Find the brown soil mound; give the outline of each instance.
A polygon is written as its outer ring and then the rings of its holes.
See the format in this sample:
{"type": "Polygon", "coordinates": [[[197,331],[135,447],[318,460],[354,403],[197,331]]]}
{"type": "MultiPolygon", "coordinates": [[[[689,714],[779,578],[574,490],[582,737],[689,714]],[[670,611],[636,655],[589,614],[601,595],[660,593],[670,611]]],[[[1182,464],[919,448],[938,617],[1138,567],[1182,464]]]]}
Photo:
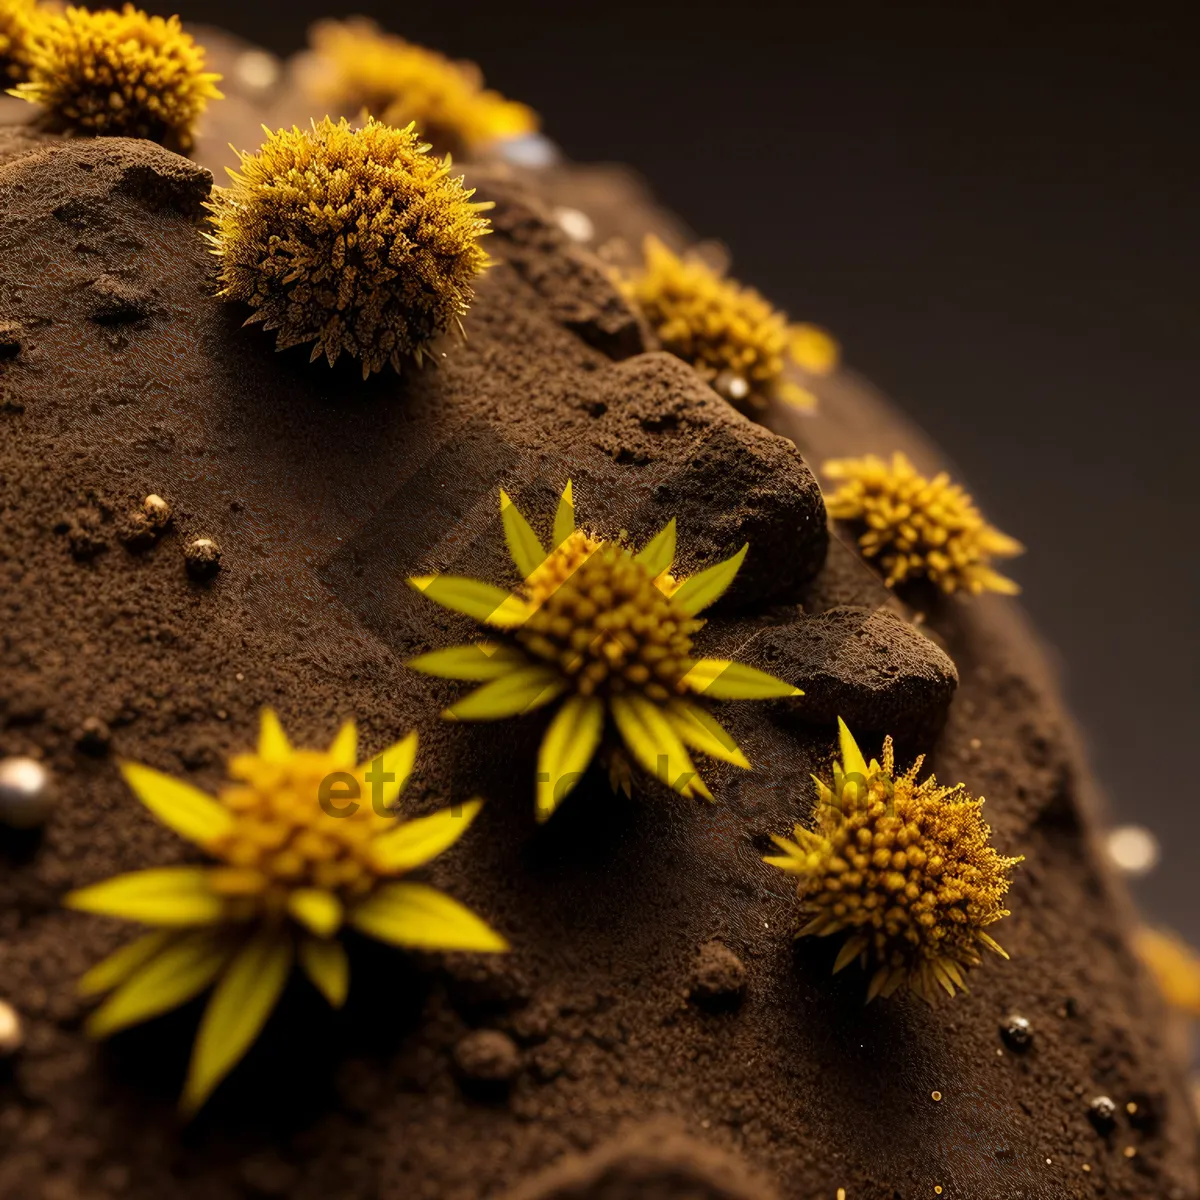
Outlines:
{"type": "Polygon", "coordinates": [[[26,1022],[27,1047],[0,1081],[0,1195],[17,1198],[306,1197],[576,1197],[591,1200],[763,1200],[770,1180],[787,1199],[959,1197],[1196,1197],[1194,1121],[1160,1041],[1161,1014],[1127,946],[1128,917],[1089,843],[1092,790],[1030,633],[1010,601],[926,602],[927,635],[826,528],[817,485],[800,457],[903,448],[926,465],[933,455],[878,399],[846,375],[824,388],[822,416],[773,434],[737,415],[678,361],[657,351],[594,257],[558,229],[547,205],[569,203],[593,213],[600,236],[640,237],[655,213],[587,197],[612,185],[607,175],[561,169],[524,183],[494,165],[475,172],[483,195],[496,201],[493,256],[462,344],[447,343],[440,368],[360,382],[355,370],[310,366],[212,297],[210,257],[196,231],[209,173],[154,146],[120,140],[63,143],[15,137],[0,146],[0,613],[0,752],[40,755],[60,779],[59,805],[43,835],[0,842],[0,981],[26,1022]],[[507,958],[416,957],[355,943],[350,1004],[335,1015],[298,979],[258,1045],[189,1128],[171,1111],[197,1014],[195,1005],[96,1048],[83,1037],[75,979],[130,931],[58,908],[64,889],[189,853],[139,807],[117,776],[113,755],[140,760],[214,788],[226,756],[249,745],[261,705],[274,705],[298,742],[322,743],[351,714],[369,751],[416,726],[424,744],[405,810],[421,813],[481,790],[490,801],[468,837],[429,869],[430,879],[476,909],[514,944],[507,958]],[[729,707],[729,723],[757,769],[711,771],[712,807],[651,786],[628,801],[595,772],[544,828],[534,825],[531,783],[540,716],[490,727],[445,725],[435,716],[456,688],[405,672],[403,659],[471,632],[404,586],[406,575],[444,569],[506,581],[497,486],[547,523],[568,476],[582,517],[599,533],[645,535],[678,516],[682,565],[691,570],[752,543],[742,577],[702,634],[706,653],[733,651],[810,690],[794,702],[729,707]],[[929,749],[939,775],[985,795],[999,848],[1025,854],[1001,938],[1014,957],[976,972],[970,995],[935,1011],[909,1000],[863,1007],[864,979],[854,970],[829,978],[835,947],[792,942],[796,903],[788,882],[759,861],[768,839],[811,811],[810,771],[826,769],[838,711],[870,742],[896,731],[906,753],[929,749]],[[743,965],[741,987],[721,1005],[693,995],[700,948],[716,939],[743,965]],[[618,1131],[663,1115],[699,1144],[635,1140],[618,1131]],[[1138,1107],[1104,1136],[1087,1119],[1096,1092],[1138,1107]],[[185,550],[199,536],[220,546],[220,570],[205,580],[188,571],[185,550]],[[148,540],[135,515],[150,492],[172,505],[172,525],[148,540]],[[1000,1022],[1014,1011],[1032,1022],[1033,1042],[1018,1054],[1001,1041],[1000,1022]]]}

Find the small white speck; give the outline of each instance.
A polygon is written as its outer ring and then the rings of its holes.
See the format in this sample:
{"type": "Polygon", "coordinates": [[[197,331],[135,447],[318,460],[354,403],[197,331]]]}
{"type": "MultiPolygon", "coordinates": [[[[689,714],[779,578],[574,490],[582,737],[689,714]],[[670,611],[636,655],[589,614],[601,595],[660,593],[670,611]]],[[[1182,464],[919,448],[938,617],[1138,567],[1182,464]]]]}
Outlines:
{"type": "Polygon", "coordinates": [[[1161,852],[1158,840],[1149,829],[1138,825],[1123,825],[1110,831],[1106,840],[1106,847],[1109,857],[1117,868],[1125,874],[1136,877],[1143,876],[1152,871],[1159,863],[1161,852]]]}
{"type": "Polygon", "coordinates": [[[595,237],[595,227],[590,217],[586,213],[574,208],[561,206],[554,209],[554,218],[559,227],[573,240],[580,243],[588,243],[595,237]]]}
{"type": "Polygon", "coordinates": [[[239,80],[248,87],[257,90],[267,90],[278,81],[280,74],[280,65],[278,60],[271,54],[258,50],[250,50],[241,54],[236,61],[235,72],[239,80]]]}

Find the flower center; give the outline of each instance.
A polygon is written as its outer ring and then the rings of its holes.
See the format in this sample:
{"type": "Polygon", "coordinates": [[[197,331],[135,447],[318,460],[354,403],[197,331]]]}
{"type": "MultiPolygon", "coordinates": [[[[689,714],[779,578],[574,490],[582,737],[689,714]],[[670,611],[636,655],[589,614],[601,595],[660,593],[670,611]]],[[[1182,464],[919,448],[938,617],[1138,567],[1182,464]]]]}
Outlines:
{"type": "Polygon", "coordinates": [[[705,623],[687,614],[628,551],[616,543],[594,540],[578,529],[526,580],[525,594],[538,607],[516,635],[528,652],[557,666],[582,695],[637,690],[659,703],[683,691],[681,681],[692,665],[692,635],[705,623]]]}
{"type": "Polygon", "coordinates": [[[235,903],[243,902],[248,916],[265,908],[285,908],[288,894],[297,888],[317,888],[350,898],[366,894],[379,879],[369,856],[370,841],[392,825],[395,818],[374,813],[368,792],[354,774],[324,751],[295,751],[286,762],[272,762],[250,754],[236,756],[229,765],[233,782],[221,790],[220,799],[236,817],[231,831],[205,848],[228,864],[228,870],[215,872],[215,885],[235,903]]]}

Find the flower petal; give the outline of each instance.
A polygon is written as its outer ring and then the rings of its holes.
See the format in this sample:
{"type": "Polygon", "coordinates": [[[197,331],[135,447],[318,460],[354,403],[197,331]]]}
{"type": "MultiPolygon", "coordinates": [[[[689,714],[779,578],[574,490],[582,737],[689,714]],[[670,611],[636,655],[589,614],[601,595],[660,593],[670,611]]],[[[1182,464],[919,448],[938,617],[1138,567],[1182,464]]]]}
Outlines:
{"type": "Polygon", "coordinates": [[[396,873],[413,869],[431,860],[454,844],[468,829],[482,807],[482,801],[476,798],[464,804],[444,809],[431,815],[406,821],[376,838],[370,843],[368,851],[373,865],[381,872],[396,873]]]}
{"type": "Polygon", "coordinates": [[[415,730],[408,735],[359,767],[357,772],[371,789],[370,799],[373,807],[378,813],[384,811],[392,806],[401,794],[412,772],[418,748],[418,736],[415,730]]]}
{"type": "Polygon", "coordinates": [[[354,720],[347,720],[340,728],[329,748],[328,753],[336,766],[351,771],[357,763],[357,747],[358,743],[356,726],[354,720]]]}
{"type": "Polygon", "coordinates": [[[339,941],[314,938],[306,938],[300,944],[297,958],[306,975],[333,1008],[341,1008],[345,1001],[349,985],[349,964],[345,949],[339,941]]]}
{"type": "Polygon", "coordinates": [[[317,888],[298,888],[289,893],[287,905],[289,914],[318,937],[328,938],[340,928],[343,918],[343,908],[340,900],[333,893],[317,888]]]}
{"type": "Polygon", "coordinates": [[[842,776],[858,776],[859,780],[865,782],[870,773],[868,765],[854,738],[843,719],[839,716],[838,721],[840,752],[842,756],[842,776]]]}
{"type": "Polygon", "coordinates": [[[178,866],[143,870],[121,875],[70,893],[62,901],[66,906],[77,910],[138,921],[154,926],[188,926],[212,924],[220,921],[224,913],[223,899],[212,890],[209,868],[197,866],[178,866]]]}
{"type": "Polygon", "coordinates": [[[561,676],[552,668],[541,666],[530,666],[513,672],[485,684],[448,708],[442,715],[447,719],[466,720],[493,720],[522,714],[542,706],[555,699],[563,691],[565,684],[561,676]]]}
{"type": "Polygon", "coordinates": [[[526,622],[532,611],[531,606],[519,597],[483,581],[453,575],[436,575],[409,578],[410,585],[444,608],[469,616],[482,623],[501,628],[512,628],[526,622]]]}
{"type": "Polygon", "coordinates": [[[598,697],[573,695],[562,706],[549,725],[540,745],[537,772],[536,818],[539,822],[547,820],[574,786],[592,759],[603,732],[605,711],[603,701],[598,697]]]}
{"type": "Polygon", "coordinates": [[[82,976],[77,986],[78,993],[83,996],[97,995],[111,990],[126,980],[170,942],[180,935],[175,931],[170,929],[161,929],[144,935],[119,949],[94,966],[82,976]]]}
{"type": "Polygon", "coordinates": [[[690,615],[695,615],[711,605],[723,594],[732,583],[745,558],[749,548],[748,542],[732,557],[687,579],[674,594],[674,600],[690,615]]]}
{"type": "Polygon", "coordinates": [[[670,568],[674,560],[676,551],[676,520],[673,516],[668,523],[634,558],[646,568],[651,576],[655,578],[670,568]]]}
{"type": "Polygon", "coordinates": [[[192,785],[166,774],[133,762],[120,762],[120,773],[142,803],[161,821],[178,834],[202,846],[228,832],[233,826],[233,816],[224,805],[192,785]]]}
{"type": "Polygon", "coordinates": [[[706,658],[697,660],[682,680],[689,689],[712,699],[725,700],[752,700],[791,697],[804,694],[801,690],[776,677],[752,667],[727,660],[706,658]]]}
{"type": "Polygon", "coordinates": [[[277,714],[271,708],[264,708],[261,713],[259,738],[257,752],[259,758],[273,762],[284,762],[291,755],[291,746],[277,714]]]}
{"type": "Polygon", "coordinates": [[[486,681],[501,676],[516,668],[529,664],[529,660],[516,648],[490,642],[455,646],[422,655],[405,663],[409,668],[425,674],[448,679],[471,681],[486,681]]]}
{"type": "Polygon", "coordinates": [[[528,578],[545,560],[546,552],[536,535],[507,493],[500,488],[500,507],[507,545],[511,556],[522,578],[528,578]]]}
{"type": "Polygon", "coordinates": [[[641,695],[615,695],[610,701],[611,710],[621,736],[634,758],[644,770],[684,796],[709,795],[707,789],[700,780],[682,742],[662,709],[641,695]]]}
{"type": "Polygon", "coordinates": [[[671,722],[683,742],[692,749],[718,760],[728,762],[744,769],[750,769],[749,761],[734,739],[714,717],[699,705],[683,699],[676,699],[669,702],[668,711],[671,722]]]}
{"type": "Polygon", "coordinates": [[[575,528],[572,482],[568,479],[559,502],[554,519],[553,532],[553,545],[556,549],[569,539],[575,528]]]}
{"type": "Polygon", "coordinates": [[[201,1020],[181,1101],[184,1111],[191,1114],[197,1111],[218,1084],[247,1051],[260,1032],[283,991],[292,963],[293,953],[290,939],[279,930],[261,932],[239,949],[224,971],[201,1020]]]}
{"type": "Polygon", "coordinates": [[[363,933],[394,945],[431,950],[502,951],[509,949],[507,942],[469,909],[437,890],[422,884],[407,882],[397,882],[380,887],[350,913],[349,922],[363,933]]]}
{"type": "Polygon", "coordinates": [[[174,937],[170,943],[147,962],[116,990],[104,1004],[92,1014],[87,1023],[87,1030],[92,1037],[104,1037],[177,1007],[198,994],[217,977],[230,955],[231,944],[220,930],[197,930],[174,937]]]}

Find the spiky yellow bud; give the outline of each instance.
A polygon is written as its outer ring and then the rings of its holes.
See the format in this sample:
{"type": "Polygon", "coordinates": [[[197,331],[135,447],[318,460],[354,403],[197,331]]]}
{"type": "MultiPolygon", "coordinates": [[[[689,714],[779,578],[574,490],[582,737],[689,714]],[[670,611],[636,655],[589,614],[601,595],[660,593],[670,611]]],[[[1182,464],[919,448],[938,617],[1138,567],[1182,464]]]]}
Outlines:
{"type": "Polygon", "coordinates": [[[1002,857],[989,843],[990,830],[981,813],[982,802],[963,794],[960,787],[939,787],[933,777],[916,783],[924,759],[896,778],[891,738],[884,740],[882,760],[866,762],[844,722],[840,722],[843,761],[834,763],[832,786],[818,780],[817,829],[794,828],[794,839],[772,838],[783,853],[765,858],[768,863],[798,877],[798,893],[808,920],[797,936],[844,934],[846,939],[835,963],[835,973],[857,959],[872,971],[867,999],[890,995],[905,987],[932,1004],[940,989],[951,996],[965,987],[964,972],[980,964],[984,948],[1008,957],[986,930],[1009,913],[1002,906],[1013,869],[1022,859],[1002,857]]]}
{"type": "Polygon", "coordinates": [[[837,366],[840,351],[830,335],[811,325],[794,325],[757,292],[721,275],[697,255],[678,256],[651,235],[644,242],[644,264],[640,270],[620,273],[617,279],[628,297],[639,307],[665,349],[689,363],[731,402],[749,412],[761,411],[773,397],[805,409],[815,406],[815,398],[798,380],[785,378],[785,367],[791,361],[801,378],[826,375],[837,366]]]}
{"type": "Polygon", "coordinates": [[[63,14],[44,17],[39,23],[30,56],[27,79],[13,93],[45,108],[44,121],[50,129],[81,135],[125,136],[150,139],[180,153],[188,153],[194,144],[195,127],[209,100],[222,96],[215,85],[221,76],[204,71],[204,52],[181,27],[178,17],[152,17],[128,4],[119,12],[68,8],[63,14]]]}
{"type": "Polygon", "coordinates": [[[473,63],[453,61],[438,53],[385,32],[368,19],[356,18],[346,21],[323,20],[313,27],[310,38],[314,53],[307,80],[312,94],[323,104],[350,115],[363,111],[397,126],[415,122],[420,133],[439,149],[460,154],[503,139],[537,131],[538,116],[529,108],[484,87],[483,75],[473,63]]]}
{"type": "Polygon", "coordinates": [[[920,577],[928,578],[947,594],[962,590],[976,595],[986,590],[1015,595],[1020,590],[1017,584],[991,568],[992,559],[1016,556],[1024,551],[1022,545],[986,522],[969,495],[943,472],[930,480],[918,472],[906,457],[897,451],[890,464],[874,455],[825,462],[822,474],[841,485],[824,499],[830,517],[851,522],[860,530],[858,544],[867,558],[879,558],[889,587],[920,577]]]}
{"type": "Polygon", "coordinates": [[[460,325],[474,295],[473,280],[489,263],[479,240],[491,230],[481,211],[490,205],[470,202],[473,192],[451,173],[450,160],[432,156],[411,125],[401,129],[372,120],[360,129],[328,118],[306,130],[281,130],[270,134],[258,153],[243,153],[230,187],[216,190],[209,205],[215,231],[209,236],[220,262],[220,296],[253,306],[252,320],[277,333],[278,350],[313,341],[312,360],[324,354],[331,366],[343,352],[360,359],[364,378],[390,364],[398,371],[406,357],[420,363],[433,338],[460,325]]]}

